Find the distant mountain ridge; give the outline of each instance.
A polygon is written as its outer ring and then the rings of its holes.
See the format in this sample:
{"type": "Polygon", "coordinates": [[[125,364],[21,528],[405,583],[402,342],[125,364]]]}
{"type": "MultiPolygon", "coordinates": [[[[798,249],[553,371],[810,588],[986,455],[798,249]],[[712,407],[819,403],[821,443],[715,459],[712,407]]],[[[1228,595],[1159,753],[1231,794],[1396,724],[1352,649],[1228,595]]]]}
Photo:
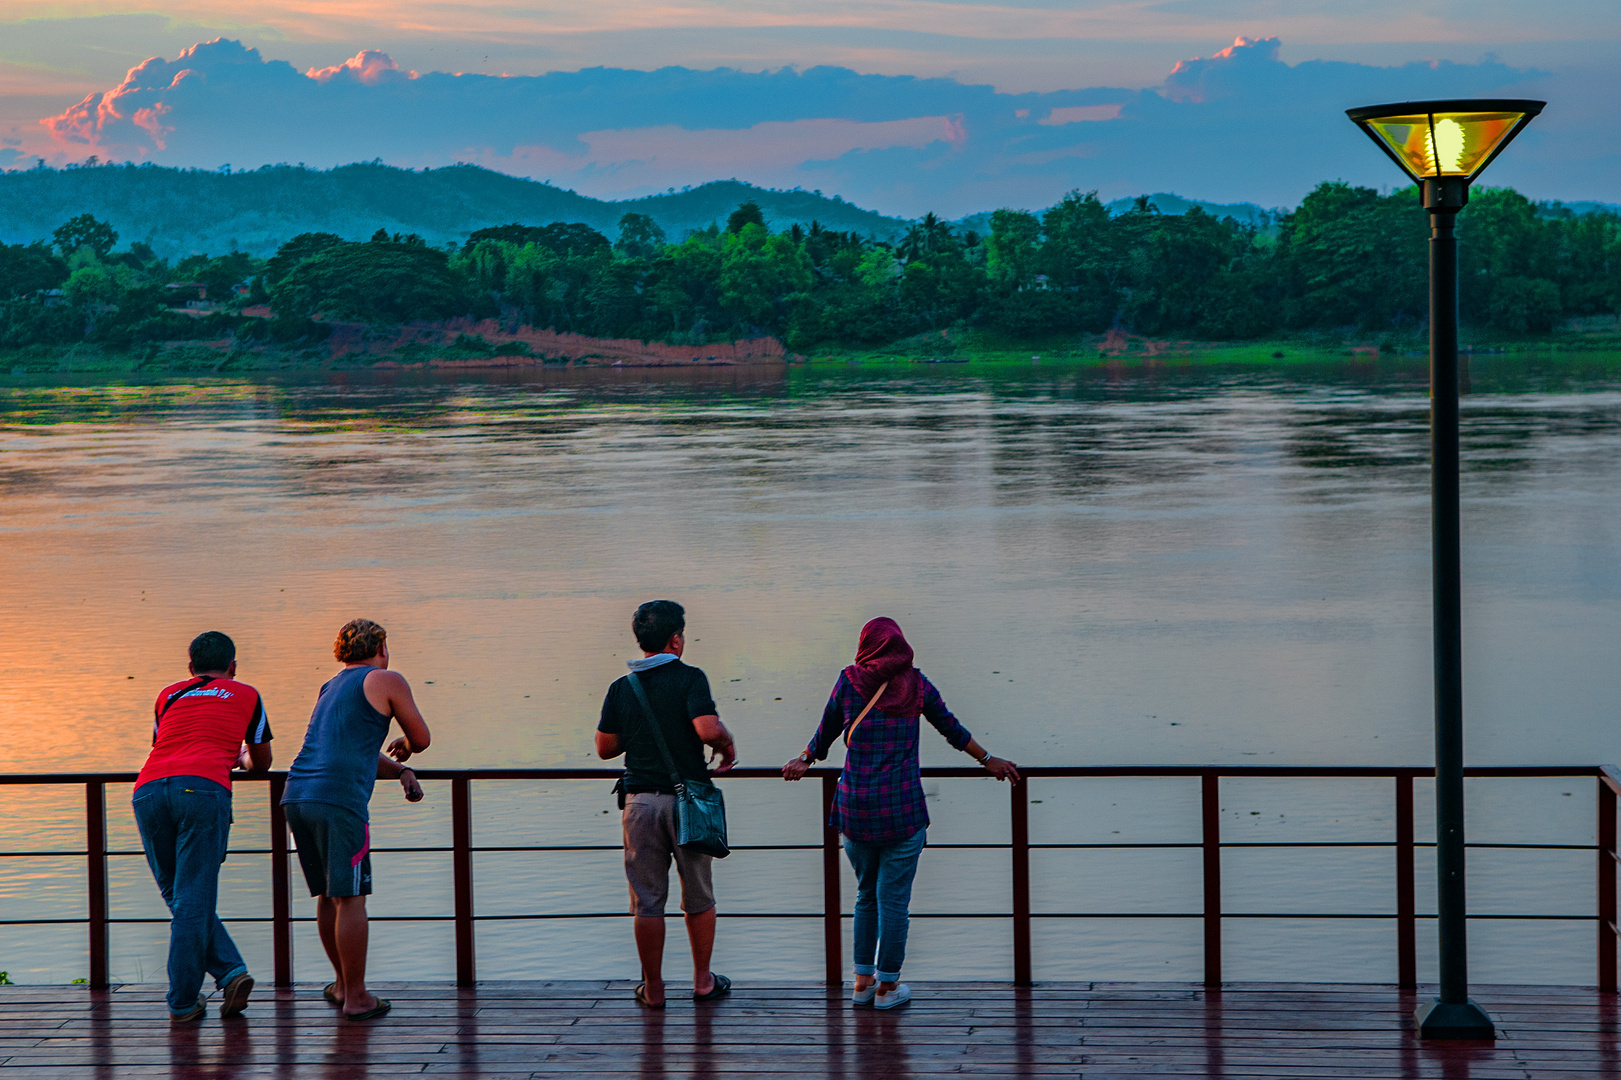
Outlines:
{"type": "Polygon", "coordinates": [[[146,166],[114,166],[21,170],[0,174],[0,242],[17,243],[47,238],[64,221],[84,212],[113,224],[123,245],[142,240],[169,259],[196,253],[222,254],[235,249],[266,257],[291,236],[304,232],[331,232],[353,239],[366,239],[378,229],[421,235],[431,243],[460,242],[473,230],[506,223],[584,222],[614,239],[624,212],[651,215],[673,240],[726,219],[739,203],[753,199],[774,230],[818,220],[824,227],[887,238],[905,231],[911,224],[816,192],[765,189],[735,180],[717,181],[687,190],[623,201],[603,201],[547,184],[468,165],[418,171],[364,162],[322,171],[290,165],[233,173],[146,166]]]}
{"type": "MultiPolygon", "coordinates": [[[[354,240],[368,237],[377,230],[419,234],[432,243],[460,242],[473,230],[508,223],[584,222],[614,239],[624,212],[651,215],[673,241],[725,219],[740,203],[753,199],[774,231],[818,221],[823,227],[883,239],[894,239],[913,225],[911,220],[887,216],[814,191],[768,189],[732,179],[633,200],[609,201],[471,165],[416,171],[372,162],[321,170],[281,165],[237,173],[121,165],[0,172],[0,243],[24,243],[47,238],[66,220],[85,212],[114,225],[123,246],[141,240],[170,260],[196,253],[223,254],[236,250],[267,257],[285,240],[304,232],[331,232],[354,240]]],[[[1191,208],[1265,228],[1285,212],[1248,203],[1219,204],[1159,192],[1146,197],[1163,214],[1179,215],[1191,208]]],[[[1594,202],[1542,203],[1542,213],[1621,211],[1621,206],[1594,202]]],[[[959,218],[958,227],[989,233],[991,211],[959,218]]],[[[1127,212],[1138,200],[1124,197],[1105,204],[1112,214],[1127,212]]]]}

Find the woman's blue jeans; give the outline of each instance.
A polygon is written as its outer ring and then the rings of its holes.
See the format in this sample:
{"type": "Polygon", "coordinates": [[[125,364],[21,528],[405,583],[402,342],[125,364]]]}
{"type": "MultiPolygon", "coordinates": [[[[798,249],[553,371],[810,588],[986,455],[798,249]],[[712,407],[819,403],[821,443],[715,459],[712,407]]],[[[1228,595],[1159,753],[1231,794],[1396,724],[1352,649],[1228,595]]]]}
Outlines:
{"type": "Polygon", "coordinates": [[[216,912],[220,867],[225,857],[231,820],[232,793],[217,783],[200,777],[176,776],[149,781],[134,792],[133,807],[149,866],[172,916],[168,969],[170,988],[166,1001],[172,1013],[183,1014],[196,1007],[205,972],[221,987],[248,969],[216,912]]]}
{"type": "Polygon", "coordinates": [[[909,927],[909,903],[918,862],[926,840],[926,827],[906,839],[881,843],[863,842],[844,837],[844,846],[857,880],[857,895],[854,910],[854,972],[858,975],[875,975],[880,982],[897,982],[904,960],[909,927]]]}

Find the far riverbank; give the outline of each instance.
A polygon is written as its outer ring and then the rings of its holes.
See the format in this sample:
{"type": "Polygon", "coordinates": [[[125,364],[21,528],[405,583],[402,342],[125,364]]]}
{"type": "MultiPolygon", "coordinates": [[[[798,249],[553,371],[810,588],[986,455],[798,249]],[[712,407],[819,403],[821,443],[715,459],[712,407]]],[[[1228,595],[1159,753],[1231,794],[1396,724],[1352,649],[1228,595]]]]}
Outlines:
{"type": "MultiPolygon", "coordinates": [[[[598,338],[500,325],[494,320],[374,329],[358,324],[334,324],[324,340],[277,344],[236,340],[176,341],[125,349],[90,343],[0,350],[0,385],[40,385],[60,380],[79,385],[158,381],[173,377],[310,377],[368,372],[466,373],[614,369],[733,368],[779,372],[785,367],[940,367],[981,371],[1044,366],[1161,376],[1183,371],[1339,371],[1405,378],[1425,374],[1428,343],[1419,335],[1308,335],[1236,342],[1159,339],[1121,332],[1016,341],[977,331],[940,331],[873,348],[819,347],[795,354],[770,336],[694,346],[598,338]]],[[[1471,389],[1524,389],[1538,381],[1621,382],[1621,329],[1606,327],[1544,336],[1466,341],[1463,351],[1471,389]]]]}

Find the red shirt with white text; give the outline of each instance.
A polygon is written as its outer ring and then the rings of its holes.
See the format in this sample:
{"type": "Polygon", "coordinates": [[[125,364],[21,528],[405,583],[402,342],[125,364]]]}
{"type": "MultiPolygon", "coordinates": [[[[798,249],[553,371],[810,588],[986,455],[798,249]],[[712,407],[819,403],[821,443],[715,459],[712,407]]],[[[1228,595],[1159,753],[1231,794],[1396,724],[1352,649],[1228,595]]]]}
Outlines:
{"type": "Polygon", "coordinates": [[[195,677],[166,687],[155,702],[153,747],[134,787],[138,788],[149,781],[174,776],[198,776],[218,783],[229,791],[231,769],[237,761],[242,743],[257,744],[269,742],[272,737],[260,694],[252,687],[235,679],[195,677]]]}

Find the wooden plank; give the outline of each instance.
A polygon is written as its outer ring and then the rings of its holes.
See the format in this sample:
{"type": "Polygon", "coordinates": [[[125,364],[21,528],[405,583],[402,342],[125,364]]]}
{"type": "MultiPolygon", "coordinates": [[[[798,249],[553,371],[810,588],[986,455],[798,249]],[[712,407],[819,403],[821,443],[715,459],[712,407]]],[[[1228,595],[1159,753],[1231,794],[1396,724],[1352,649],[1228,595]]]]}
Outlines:
{"type": "Polygon", "coordinates": [[[242,1020],[170,1030],[161,986],[124,986],[100,995],[66,987],[0,990],[0,1080],[37,1076],[195,1077],[377,1077],[434,1074],[484,1078],[700,1076],[801,1079],[812,1076],[898,1075],[923,1080],[946,1076],[1303,1078],[1377,1080],[1413,1077],[1613,1077],[1621,1074],[1621,1041],[1613,999],[1582,987],[1481,988],[1504,1032],[1496,1044],[1470,1048],[1421,1045],[1406,1018],[1416,996],[1391,987],[1234,985],[1209,993],[1187,984],[1055,984],[1026,991],[1003,984],[913,984],[918,998],[895,1014],[851,1009],[840,992],[812,984],[740,983],[730,998],[701,1006],[677,1000],[657,1014],[635,1006],[623,981],[599,982],[492,983],[459,990],[448,985],[386,984],[377,989],[396,1002],[395,1014],[366,1026],[347,1024],[320,1000],[316,986],[260,993],[242,1020]]]}

